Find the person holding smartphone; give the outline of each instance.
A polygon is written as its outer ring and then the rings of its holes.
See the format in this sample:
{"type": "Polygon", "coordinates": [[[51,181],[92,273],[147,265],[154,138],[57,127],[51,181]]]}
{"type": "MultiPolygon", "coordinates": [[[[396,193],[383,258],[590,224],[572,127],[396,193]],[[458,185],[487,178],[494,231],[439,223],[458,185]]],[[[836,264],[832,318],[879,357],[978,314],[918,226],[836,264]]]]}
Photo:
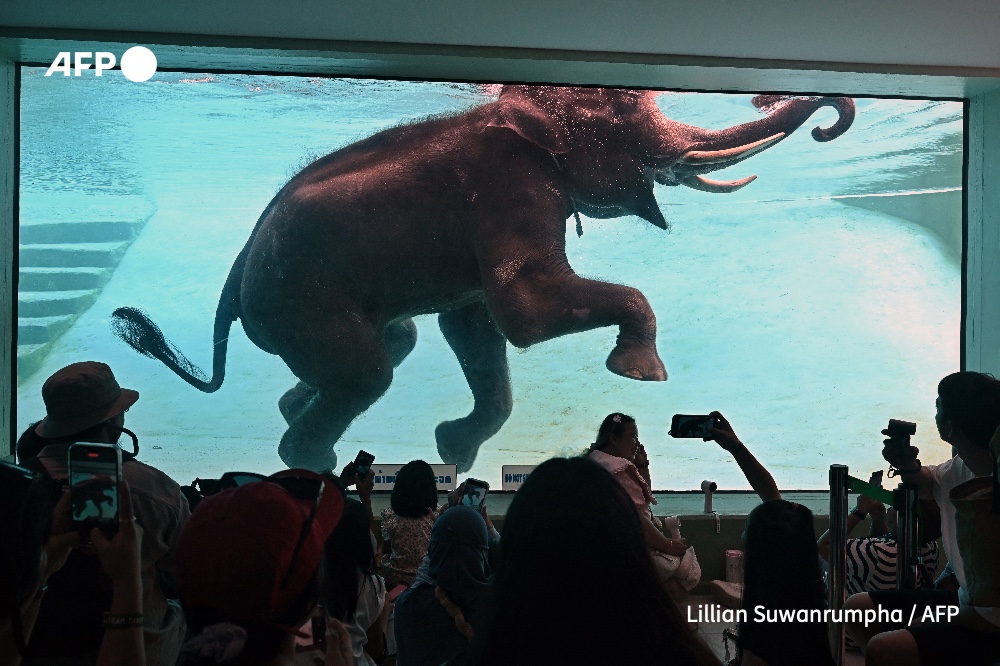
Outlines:
{"type": "Polygon", "coordinates": [[[687,597],[688,589],[677,580],[674,574],[679,568],[678,558],[693,557],[693,552],[689,554],[686,540],[667,538],[653,522],[653,512],[650,506],[657,503],[650,488],[649,463],[645,449],[639,441],[639,431],[634,418],[626,414],[615,412],[606,416],[597,432],[597,440],[590,445],[589,458],[611,473],[632,500],[639,515],[643,538],[651,551],[662,583],[667,591],[678,602],[687,597]],[[656,552],[670,557],[666,559],[657,557],[656,552]]]}
{"type": "Polygon", "coordinates": [[[375,459],[373,455],[364,451],[360,451],[355,460],[345,465],[339,477],[339,482],[344,491],[353,486],[355,487],[360,501],[367,511],[369,519],[369,526],[373,536],[378,539],[379,531],[375,518],[371,499],[374,487],[375,473],[371,466],[375,459]]]}
{"type": "Polygon", "coordinates": [[[499,544],[501,537],[489,517],[485,500],[489,487],[487,483],[479,480],[470,478],[458,485],[456,489],[447,494],[447,503],[439,509],[439,515],[451,507],[460,506],[465,506],[473,509],[480,514],[487,526],[488,536],[488,544],[492,548],[499,544]]]}
{"type": "Polygon", "coordinates": [[[774,478],[737,436],[728,420],[717,410],[708,415],[715,419],[715,426],[708,429],[705,441],[714,441],[731,454],[762,501],[748,516],[743,536],[745,559],[741,607],[748,612],[747,619],[740,621],[736,663],[746,666],[779,666],[807,664],[818,666],[833,666],[828,646],[824,623],[758,622],[752,610],[760,606],[766,609],[802,609],[821,610],[825,608],[825,596],[813,515],[807,507],[783,499],[774,478]]]}
{"type": "MultiPolygon", "coordinates": [[[[0,546],[0,626],[0,663],[17,666],[26,653],[47,587],[47,581],[64,566],[72,550],[82,540],[71,519],[70,493],[65,491],[53,509],[49,485],[44,476],[15,465],[0,462],[0,531],[8,536],[0,546]]],[[[95,662],[96,666],[145,666],[140,561],[139,556],[143,533],[133,516],[131,499],[127,483],[117,486],[119,511],[113,536],[109,537],[96,527],[88,534],[104,571],[111,579],[113,590],[110,607],[103,617],[104,630],[95,662]]]]}
{"type": "Polygon", "coordinates": [[[414,580],[417,570],[426,554],[431,533],[439,508],[435,473],[429,464],[422,460],[414,460],[403,466],[398,472],[388,507],[382,512],[381,532],[383,543],[384,558],[380,572],[390,590],[400,585],[409,586],[414,580]]]}
{"type": "Polygon", "coordinates": [[[414,583],[397,598],[394,613],[398,666],[416,666],[447,663],[468,648],[476,632],[483,629],[480,618],[491,571],[489,533],[482,511],[461,504],[459,500],[444,511],[434,525],[425,561],[419,569],[414,583]]]}
{"type": "Polygon", "coordinates": [[[723,449],[732,455],[752,488],[764,502],[783,498],[772,475],[756,458],[739,438],[734,431],[728,420],[718,411],[713,411],[709,416],[714,417],[716,425],[708,429],[708,435],[704,437],[705,441],[714,441],[723,449]]]}
{"type": "Polygon", "coordinates": [[[673,556],[684,556],[688,548],[685,539],[669,539],[655,526],[650,505],[657,504],[649,486],[648,461],[644,455],[639,459],[640,464],[644,464],[645,477],[635,463],[641,448],[635,418],[621,413],[612,413],[604,419],[599,429],[596,441],[591,445],[588,456],[610,472],[631,498],[640,516],[644,539],[649,548],[673,556]]]}
{"type": "MultiPolygon", "coordinates": [[[[115,445],[124,434],[132,439],[132,451],[121,451],[121,479],[131,487],[135,518],[145,534],[141,546],[142,595],[145,624],[143,631],[147,663],[157,666],[174,666],[187,630],[182,611],[176,602],[177,582],[173,554],[183,525],[191,513],[178,484],[161,471],[135,459],[138,452],[138,437],[125,427],[125,413],[138,402],[139,392],[121,387],[108,364],[90,361],[70,364],[47,378],[41,392],[47,416],[29,427],[17,441],[17,454],[21,464],[59,483],[69,483],[68,459],[71,447],[78,442],[115,445]]],[[[101,641],[101,614],[111,604],[106,578],[94,554],[75,550],[65,567],[51,578],[28,651],[34,657],[56,659],[96,653],[101,641]]]]}

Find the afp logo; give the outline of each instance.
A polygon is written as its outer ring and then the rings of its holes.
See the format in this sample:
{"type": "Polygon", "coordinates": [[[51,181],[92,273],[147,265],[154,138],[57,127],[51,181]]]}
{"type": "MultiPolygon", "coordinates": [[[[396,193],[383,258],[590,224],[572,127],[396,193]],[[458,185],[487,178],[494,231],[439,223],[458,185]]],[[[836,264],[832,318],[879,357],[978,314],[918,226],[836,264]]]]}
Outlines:
{"type": "MultiPolygon", "coordinates": [[[[72,69],[73,76],[81,76],[84,71],[93,68],[95,76],[102,76],[103,71],[114,68],[116,64],[116,56],[110,52],[59,52],[44,75],[47,77],[60,72],[65,76],[69,76],[72,69]]],[[[151,78],[157,69],[157,60],[154,54],[148,48],[141,46],[135,46],[128,49],[122,56],[120,62],[120,68],[125,77],[134,82],[143,82],[151,78]]]]}

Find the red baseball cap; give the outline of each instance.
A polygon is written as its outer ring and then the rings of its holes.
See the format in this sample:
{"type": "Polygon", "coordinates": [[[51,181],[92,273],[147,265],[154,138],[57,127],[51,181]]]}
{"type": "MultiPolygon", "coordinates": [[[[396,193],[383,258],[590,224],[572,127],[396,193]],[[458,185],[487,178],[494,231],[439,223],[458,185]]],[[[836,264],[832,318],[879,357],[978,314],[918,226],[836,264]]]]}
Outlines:
{"type": "Polygon", "coordinates": [[[265,480],[230,489],[204,499],[186,522],[179,537],[175,556],[180,586],[180,597],[185,607],[215,609],[236,622],[249,626],[274,625],[292,606],[316,575],[327,538],[336,526],[343,512],[344,499],[338,487],[318,474],[307,470],[291,469],[274,474],[265,480]]]}

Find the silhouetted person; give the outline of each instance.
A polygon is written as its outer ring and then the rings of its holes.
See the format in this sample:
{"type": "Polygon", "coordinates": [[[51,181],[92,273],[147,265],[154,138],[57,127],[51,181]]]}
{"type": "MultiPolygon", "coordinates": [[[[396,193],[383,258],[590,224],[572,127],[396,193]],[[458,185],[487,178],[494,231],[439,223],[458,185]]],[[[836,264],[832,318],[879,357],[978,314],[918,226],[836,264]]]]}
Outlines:
{"type": "MultiPolygon", "coordinates": [[[[180,531],[190,512],[178,484],[162,472],[134,459],[138,449],[138,438],[124,426],[126,411],[139,399],[139,392],[121,388],[108,365],[98,362],[77,362],[61,369],[48,378],[41,389],[47,417],[27,428],[17,443],[18,460],[60,482],[67,482],[68,447],[75,442],[116,444],[124,432],[134,440],[133,453],[123,451],[122,477],[130,486],[136,519],[143,531],[141,555],[145,651],[148,665],[174,666],[186,631],[183,613],[175,600],[177,592],[173,554],[180,531]]],[[[49,591],[42,605],[29,650],[31,664],[45,664],[47,658],[79,657],[85,664],[87,656],[96,654],[102,636],[101,615],[111,603],[111,589],[94,555],[75,551],[66,566],[49,581],[49,591]]]]}

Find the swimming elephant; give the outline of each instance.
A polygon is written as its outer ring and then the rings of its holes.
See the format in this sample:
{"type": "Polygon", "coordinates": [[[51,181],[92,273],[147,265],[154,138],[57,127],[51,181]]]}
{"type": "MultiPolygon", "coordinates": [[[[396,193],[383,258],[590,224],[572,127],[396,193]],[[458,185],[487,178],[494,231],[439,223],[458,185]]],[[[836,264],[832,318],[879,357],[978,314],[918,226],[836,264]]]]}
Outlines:
{"type": "Polygon", "coordinates": [[[521,347],[598,327],[619,326],[618,341],[605,362],[611,372],[639,380],[663,381],[668,377],[655,345],[656,319],[644,295],[634,288],[582,278],[574,273],[565,254],[566,219],[581,213],[597,219],[636,215],[661,228],[669,228],[654,196],[654,184],[683,185],[710,192],[732,192],[756,177],[725,182],[708,179],[703,174],[735,164],[782,141],[822,106],[836,107],[840,118],[829,128],[813,128],[816,141],[832,140],[848,129],[854,118],[853,100],[840,97],[796,98],[761,96],[752,101],[766,115],[755,121],[721,130],[708,130],[667,119],[655,104],[656,93],[620,89],[504,86],[498,100],[450,117],[438,117],[388,129],[318,159],[292,178],[269,203],[234,263],[221,294],[215,318],[213,374],[209,380],[174,347],[139,309],[121,307],[112,315],[116,332],[139,352],[158,359],[199,390],[210,392],[222,386],[229,329],[238,317],[252,343],[281,357],[301,382],[279,401],[288,426],[278,450],[287,465],[328,471],[336,464],[335,444],[355,418],[387,391],[397,366],[417,342],[413,316],[437,312],[442,333],[458,357],[475,401],[470,414],[438,425],[435,433],[441,460],[468,471],[481,444],[497,432],[511,413],[512,401],[505,342],[521,347]]]}

